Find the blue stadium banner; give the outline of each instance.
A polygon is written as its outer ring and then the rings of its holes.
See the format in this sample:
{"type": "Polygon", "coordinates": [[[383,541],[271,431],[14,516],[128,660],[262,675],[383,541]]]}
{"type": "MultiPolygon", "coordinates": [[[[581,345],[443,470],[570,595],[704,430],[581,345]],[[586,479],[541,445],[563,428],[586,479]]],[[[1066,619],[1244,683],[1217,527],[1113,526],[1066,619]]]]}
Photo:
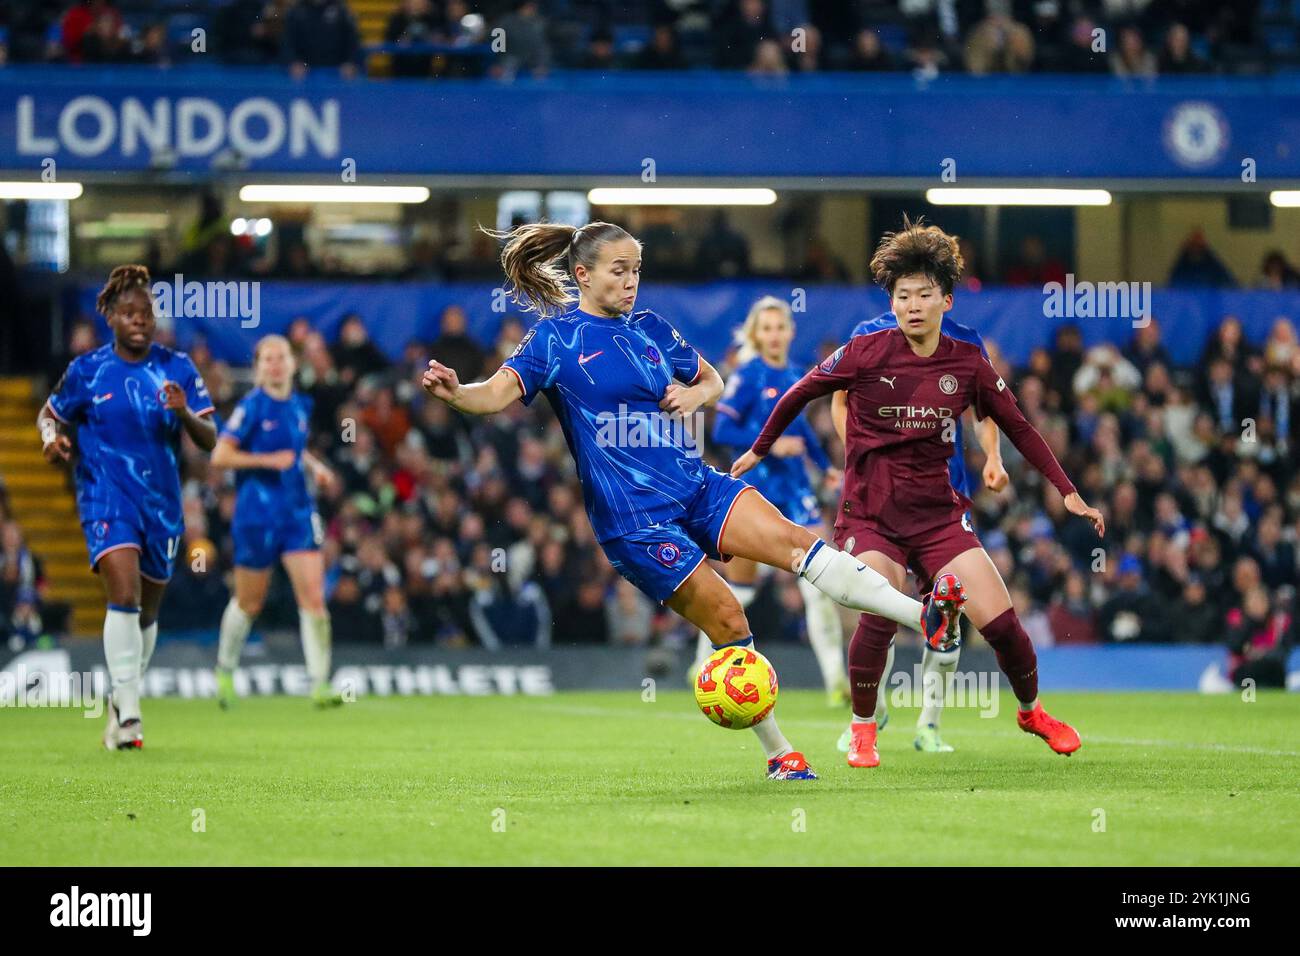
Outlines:
{"type": "Polygon", "coordinates": [[[343,159],[354,159],[362,176],[406,175],[639,176],[646,157],[653,157],[661,181],[676,177],[899,177],[935,180],[951,160],[960,178],[1221,179],[1237,185],[1246,159],[1255,160],[1261,186],[1300,178],[1300,77],[1224,78],[943,77],[923,82],[907,74],[751,78],[742,74],[579,74],[513,81],[349,81],[315,74],[299,82],[278,71],[188,69],[11,67],[0,72],[0,169],[40,171],[44,159],[55,159],[62,176],[72,171],[170,171],[204,175],[220,169],[337,175],[343,159]],[[595,149],[578,125],[599,130],[595,149]]]}
{"type": "MultiPolygon", "coordinates": [[[[344,317],[354,313],[363,319],[373,340],[395,361],[410,341],[429,343],[438,337],[441,312],[451,305],[465,309],[471,334],[487,345],[494,341],[507,314],[496,310],[501,301],[496,284],[419,282],[397,283],[263,281],[256,284],[257,315],[249,319],[232,308],[200,315],[181,315],[175,319],[177,342],[185,349],[202,337],[217,358],[237,364],[250,364],[253,345],[263,334],[285,332],[296,317],[305,317],[332,342],[344,317]]],[[[1040,289],[1003,288],[957,292],[951,317],[978,330],[1018,366],[1026,363],[1035,347],[1050,347],[1057,327],[1068,324],[1078,326],[1088,347],[1108,341],[1123,347],[1135,334],[1134,319],[1116,316],[1080,317],[1052,308],[1052,297],[1040,289]]],[[[1248,340],[1261,345],[1278,317],[1300,321],[1300,293],[1253,290],[1155,289],[1150,295],[1152,315],[1163,328],[1162,340],[1174,363],[1185,367],[1198,363],[1205,342],[1226,315],[1239,317],[1248,340]]],[[[643,286],[635,308],[651,308],[667,319],[712,361],[723,358],[751,303],[766,294],[789,300],[791,283],[772,280],[735,280],[700,284],[649,283],[643,286]]],[[[819,285],[805,288],[806,311],[798,313],[794,360],[811,365],[819,348],[844,343],[856,323],[889,310],[887,295],[875,287],[819,285]]],[[[94,316],[99,283],[79,287],[75,307],[85,317],[94,316]]],[[[156,278],[165,282],[190,281],[165,275],[156,278]]],[[[532,315],[522,315],[524,326],[532,325],[532,315]]]]}

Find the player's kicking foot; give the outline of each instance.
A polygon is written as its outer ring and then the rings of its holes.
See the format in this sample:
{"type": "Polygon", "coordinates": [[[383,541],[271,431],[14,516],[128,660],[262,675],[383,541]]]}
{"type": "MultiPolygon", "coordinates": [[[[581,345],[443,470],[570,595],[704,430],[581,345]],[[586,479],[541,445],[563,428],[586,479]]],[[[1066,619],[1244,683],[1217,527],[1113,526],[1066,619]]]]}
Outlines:
{"type": "Polygon", "coordinates": [[[914,742],[914,746],[917,751],[932,753],[946,753],[953,752],[954,748],[942,740],[937,727],[932,723],[918,726],[914,742]]]}
{"type": "Polygon", "coordinates": [[[229,710],[235,703],[237,696],[233,680],[233,673],[217,667],[215,674],[217,689],[216,699],[222,710],[229,710]]]}
{"type": "Polygon", "coordinates": [[[1022,730],[1040,737],[1045,740],[1050,748],[1056,753],[1068,755],[1079,749],[1081,745],[1081,740],[1076,730],[1069,725],[1047,714],[1040,702],[1036,702],[1032,711],[1017,711],[1017,721],[1022,730]]]}
{"type": "Polygon", "coordinates": [[[311,697],[314,705],[318,708],[327,708],[341,706],[344,702],[343,697],[327,682],[321,682],[314,687],[311,697]]]}
{"type": "Polygon", "coordinates": [[[767,778],[771,780],[815,780],[819,778],[808,764],[802,753],[793,751],[780,757],[769,759],[767,767],[767,778]]]}
{"type": "MultiPolygon", "coordinates": [[[[837,742],[837,749],[842,753],[847,753],[852,745],[852,724],[842,734],[837,742]]],[[[883,731],[889,722],[890,714],[889,709],[878,706],[876,712],[876,727],[878,732],[883,731]]]]}
{"type": "Polygon", "coordinates": [[[851,725],[850,732],[851,740],[846,759],[849,766],[861,768],[869,768],[879,766],[880,760],[876,746],[877,725],[873,723],[855,723],[851,725]]]}
{"type": "Polygon", "coordinates": [[[116,706],[110,701],[108,707],[108,720],[103,739],[104,745],[108,750],[120,750],[141,749],[143,745],[141,720],[135,717],[120,723],[116,706]]]}

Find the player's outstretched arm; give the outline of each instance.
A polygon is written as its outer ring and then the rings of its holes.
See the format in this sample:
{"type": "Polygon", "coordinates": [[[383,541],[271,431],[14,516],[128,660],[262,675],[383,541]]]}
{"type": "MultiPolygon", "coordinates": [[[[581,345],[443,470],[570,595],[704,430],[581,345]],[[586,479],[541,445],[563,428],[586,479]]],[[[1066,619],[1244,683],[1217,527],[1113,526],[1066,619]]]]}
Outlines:
{"type": "Polygon", "coordinates": [[[1021,412],[1009,388],[986,360],[980,367],[977,389],[977,406],[986,418],[992,418],[1021,454],[1056,487],[1063,497],[1066,509],[1071,513],[1089,520],[1100,538],[1105,536],[1105,521],[1100,511],[1087,505],[1069,479],[1045,440],[1021,412]]]}
{"type": "Polygon", "coordinates": [[[461,412],[478,415],[492,414],[501,411],[522,396],[520,380],[516,374],[504,366],[486,381],[467,385],[460,383],[455,370],[432,359],[421,380],[422,387],[432,396],[461,412]]]}

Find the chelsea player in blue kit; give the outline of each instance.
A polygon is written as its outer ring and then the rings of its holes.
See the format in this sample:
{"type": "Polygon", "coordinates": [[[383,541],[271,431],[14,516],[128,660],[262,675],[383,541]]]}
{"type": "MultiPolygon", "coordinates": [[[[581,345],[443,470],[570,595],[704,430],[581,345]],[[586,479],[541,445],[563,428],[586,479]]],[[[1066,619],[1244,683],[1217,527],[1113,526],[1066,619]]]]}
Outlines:
{"type": "Polygon", "coordinates": [[[293,390],[294,358],[288,339],[270,334],[258,341],[254,354],[254,389],[240,401],[222,431],[212,458],[213,466],[235,470],[237,494],[232,528],[235,564],[235,592],[221,618],[217,665],[218,701],[224,710],[233,704],[236,694],[233,675],[249,632],[264,603],[274,562],[281,561],[287,573],[299,608],[300,635],[314,703],[320,707],[340,705],[343,699],[330,687],[331,627],[324,599],[321,522],[307,481],[307,468],[318,482],[333,483],[332,471],[306,449],[311,402],[293,390]]]}
{"type": "MultiPolygon", "coordinates": [[[[521,399],[527,405],[544,393],[558,418],[578,468],[586,509],[596,538],[615,569],[655,601],[662,602],[708,634],[715,647],[752,645],[752,634],[738,600],[705,558],[733,555],[792,570],[841,604],[914,626],[940,640],[950,624],[948,610],[933,600],[925,606],[895,590],[877,573],[787,519],[749,485],[706,466],[689,420],[701,406],[715,402],[723,391],[719,374],[669,323],[651,311],[632,312],[640,280],[641,244],[617,225],[593,221],[583,227],[541,223],[521,225],[506,235],[501,260],[516,303],[543,314],[498,372],[482,383],[461,384],[455,370],[433,359],[421,380],[427,393],[468,414],[490,415],[521,399]]],[[[752,727],[764,748],[770,779],[816,779],[804,756],[793,749],[771,716],[752,727]]]]}
{"type": "MultiPolygon", "coordinates": [[[[960,656],[960,629],[954,627],[946,647],[941,650],[924,644],[922,658],[922,706],[916,728],[914,747],[921,752],[950,752],[954,749],[941,739],[939,728],[948,676],[956,670],[960,656]]],[[[991,417],[977,421],[978,441],[986,457],[982,475],[986,487],[998,492],[1007,486],[1009,477],[1003,466],[998,427],[991,417]]],[[[969,498],[973,492],[965,462],[963,439],[963,424],[960,419],[955,422],[952,456],[949,460],[949,477],[954,490],[969,498]]],[[[987,358],[984,342],[977,331],[943,316],[940,329],[942,335],[977,345],[987,358]]],[[[884,692],[893,663],[894,649],[891,641],[877,701],[876,718],[877,726],[882,729],[888,722],[887,696],[884,692]]],[[[894,312],[887,312],[873,319],[863,320],[852,330],[851,337],[899,327],[894,312]]],[[[847,408],[846,393],[838,390],[832,396],[832,418],[841,442],[845,441],[847,408]]],[[[846,730],[839,740],[839,750],[847,752],[851,744],[851,730],[846,730]]],[[[970,524],[969,511],[964,520],[970,524]]]]}
{"type": "Polygon", "coordinates": [[[188,355],[153,343],[156,322],[148,269],[137,264],[115,267],[95,303],[112,332],[114,342],[73,359],[37,418],[47,462],[69,461],[74,443],[65,428],[74,427],[78,454],[75,469],[78,509],[92,567],[100,576],[108,599],[103,636],[111,693],[104,743],[108,749],[137,749],[143,746],[140,685],[157,640],[157,613],[183,533],[179,457],[182,430],[203,450],[211,450],[217,440],[211,399],[200,375],[188,355]]]}
{"type": "MultiPolygon", "coordinates": [[[[735,458],[752,446],[780,397],[801,378],[802,373],[790,367],[788,359],[795,328],[789,304],[773,296],[765,296],[753,304],[739,333],[738,366],[728,380],[717,409],[712,438],[716,444],[730,447],[735,458]]],[[[806,468],[809,459],[837,488],[843,475],[831,465],[812,428],[801,415],[786,435],[777,440],[768,456],[747,477],[759,492],[790,520],[827,538],[821,505],[806,468]]],[[[843,625],[837,605],[804,579],[799,579],[809,642],[815,654],[831,705],[848,704],[848,680],[845,668],[843,625]]],[[[743,608],[754,598],[759,568],[755,562],[738,558],[726,565],[725,575],[743,608]]],[[[712,651],[709,639],[701,631],[693,675],[712,651]]]]}

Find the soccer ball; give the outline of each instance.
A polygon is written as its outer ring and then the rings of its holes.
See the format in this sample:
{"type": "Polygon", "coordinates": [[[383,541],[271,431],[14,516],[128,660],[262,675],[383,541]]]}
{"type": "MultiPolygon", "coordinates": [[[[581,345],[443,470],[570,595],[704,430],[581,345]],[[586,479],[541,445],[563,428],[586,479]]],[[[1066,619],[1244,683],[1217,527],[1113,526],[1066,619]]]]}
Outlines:
{"type": "Polygon", "coordinates": [[[751,727],[766,718],[775,706],[778,689],[776,671],[766,658],[751,648],[741,647],[727,647],[714,652],[703,665],[695,681],[695,698],[702,712],[714,723],[729,729],[743,729],[751,727]]]}

